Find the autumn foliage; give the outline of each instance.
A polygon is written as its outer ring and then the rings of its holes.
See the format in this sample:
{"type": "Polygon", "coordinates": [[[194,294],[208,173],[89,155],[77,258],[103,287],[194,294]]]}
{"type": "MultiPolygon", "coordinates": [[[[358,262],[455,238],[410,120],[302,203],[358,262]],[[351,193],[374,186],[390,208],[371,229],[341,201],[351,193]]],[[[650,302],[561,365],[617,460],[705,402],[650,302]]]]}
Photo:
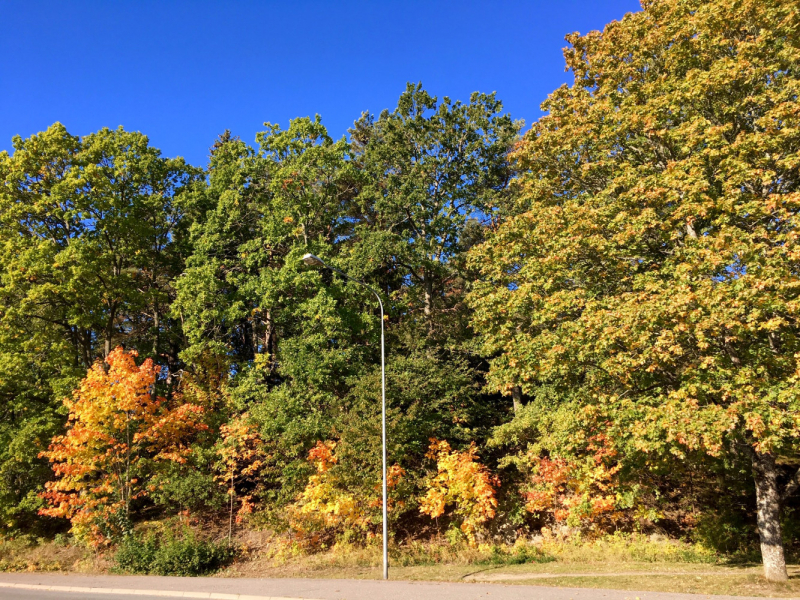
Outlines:
{"type": "Polygon", "coordinates": [[[427,457],[436,461],[437,473],[427,481],[427,491],[420,504],[420,511],[432,518],[438,518],[445,514],[446,509],[450,507],[455,518],[460,521],[460,528],[472,546],[476,543],[476,534],[480,527],[495,516],[495,510],[497,506],[496,491],[500,484],[499,478],[491,474],[488,469],[477,460],[477,448],[473,442],[466,451],[452,450],[448,441],[432,440],[427,457]]]}
{"type": "Polygon", "coordinates": [[[48,450],[41,454],[51,462],[56,479],[46,485],[46,490],[42,495],[49,506],[41,511],[43,515],[69,518],[75,535],[96,546],[102,545],[116,534],[124,532],[129,525],[132,502],[146,495],[148,491],[147,480],[156,463],[164,461],[184,462],[189,451],[187,443],[196,432],[204,428],[202,408],[191,403],[171,407],[165,398],[157,395],[156,386],[159,369],[150,358],[137,366],[136,361],[137,354],[118,347],[109,354],[105,362],[99,361],[91,368],[72,398],[63,401],[70,414],[66,434],[54,438],[48,450]]]}
{"type": "Polygon", "coordinates": [[[798,286],[800,209],[798,80],[800,16],[796,2],[781,0],[656,0],[643,3],[644,9],[593,33],[569,35],[565,59],[576,80],[554,91],[542,107],[548,114],[536,123],[513,153],[522,174],[515,184],[520,210],[473,253],[474,265],[483,273],[473,293],[474,326],[484,332],[485,352],[493,357],[489,380],[504,392],[517,385],[530,394],[543,382],[553,383],[591,409],[615,441],[625,441],[629,457],[666,455],[683,462],[702,455],[750,471],[767,579],[786,580],[780,502],[797,490],[797,470],[779,466],[797,464],[800,352],[798,286]]]}
{"type": "MultiPolygon", "coordinates": [[[[370,527],[374,522],[382,504],[380,489],[377,485],[370,497],[361,497],[353,491],[345,488],[332,469],[339,461],[336,455],[336,441],[320,441],[309,451],[307,460],[315,469],[302,493],[290,508],[290,523],[298,538],[314,542],[326,533],[347,530],[358,530],[370,536],[374,534],[370,527]]],[[[387,488],[392,491],[405,475],[405,471],[398,465],[392,465],[387,472],[387,488]]],[[[395,503],[390,501],[388,507],[390,511],[395,503]]]]}
{"type": "Polygon", "coordinates": [[[494,94],[474,93],[467,102],[435,97],[419,84],[408,84],[395,109],[361,116],[343,138],[331,138],[320,116],[267,125],[254,147],[227,132],[214,143],[206,170],[162,157],[143,134],[117,129],[76,138],[58,123],[0,153],[0,535],[20,531],[50,534],[69,520],[80,539],[99,547],[148,520],[192,516],[228,526],[266,524],[307,546],[341,539],[371,541],[381,526],[381,384],[384,380],[392,535],[397,544],[444,530],[468,544],[535,537],[543,525],[581,534],[641,530],[697,539],[724,552],[750,553],[760,545],[768,579],[786,580],[784,542],[797,539],[800,481],[800,19],[796,0],[642,0],[642,9],[593,32],[569,34],[564,56],[573,81],[554,90],[525,135],[494,94]],[[335,269],[311,267],[301,259],[310,252],[335,269]]]}
{"type": "Polygon", "coordinates": [[[237,524],[242,522],[245,516],[253,512],[254,503],[261,489],[261,472],[266,466],[268,458],[264,442],[249,415],[245,413],[220,427],[220,439],[216,446],[217,464],[216,480],[227,488],[230,502],[231,519],[234,519],[234,508],[238,500],[238,507],[235,511],[235,520],[237,524]]]}
{"type": "Polygon", "coordinates": [[[578,458],[548,457],[535,457],[531,459],[532,472],[530,484],[524,492],[526,510],[533,513],[550,515],[554,522],[582,528],[609,530],[623,517],[625,506],[621,499],[618,474],[621,467],[617,460],[617,452],[604,436],[598,435],[591,440],[587,447],[587,456],[578,458]]]}

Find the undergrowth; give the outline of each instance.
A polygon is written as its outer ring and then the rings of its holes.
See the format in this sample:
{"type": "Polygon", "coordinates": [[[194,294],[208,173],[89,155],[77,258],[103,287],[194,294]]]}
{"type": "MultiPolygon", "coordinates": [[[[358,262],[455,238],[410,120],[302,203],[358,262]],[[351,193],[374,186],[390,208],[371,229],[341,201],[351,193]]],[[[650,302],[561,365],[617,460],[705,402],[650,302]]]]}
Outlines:
{"type": "Polygon", "coordinates": [[[180,535],[169,534],[164,536],[158,536],[154,534],[144,535],[130,535],[119,546],[114,556],[115,571],[140,574],[196,576],[209,574],[230,563],[236,556],[235,548],[227,542],[217,542],[198,539],[190,529],[180,535]]]}
{"type": "MultiPolygon", "coordinates": [[[[345,536],[331,546],[312,549],[267,532],[243,531],[233,543],[202,539],[191,529],[160,528],[138,531],[103,556],[75,544],[72,539],[62,536],[50,541],[24,537],[0,539],[0,571],[38,571],[123,572],[127,573],[190,576],[211,574],[235,563],[245,571],[284,566],[302,573],[333,569],[376,567],[382,563],[381,541],[376,538],[365,544],[353,543],[345,536]]],[[[397,567],[449,565],[509,565],[556,562],[565,564],[638,563],[728,563],[737,561],[735,556],[720,554],[701,544],[655,536],[619,533],[598,538],[539,536],[529,539],[520,538],[515,544],[483,543],[473,547],[463,541],[455,542],[442,538],[425,541],[412,541],[390,545],[390,563],[397,567]]],[[[235,574],[241,569],[235,568],[229,574],[235,574]]]]}

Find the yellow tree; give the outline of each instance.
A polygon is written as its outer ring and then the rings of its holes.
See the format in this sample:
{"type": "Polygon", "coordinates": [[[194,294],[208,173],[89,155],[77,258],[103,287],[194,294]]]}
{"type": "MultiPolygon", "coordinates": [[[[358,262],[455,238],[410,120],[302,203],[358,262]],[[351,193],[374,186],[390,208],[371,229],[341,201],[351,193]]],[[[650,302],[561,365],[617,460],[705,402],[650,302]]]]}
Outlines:
{"type": "MultiPolygon", "coordinates": [[[[381,507],[380,486],[376,486],[365,495],[365,490],[356,486],[348,485],[348,482],[336,468],[340,461],[336,453],[337,442],[330,440],[325,442],[318,441],[308,454],[307,461],[312,464],[316,472],[310,476],[306,487],[290,507],[290,525],[300,539],[313,544],[338,531],[360,531],[369,537],[374,534],[368,530],[378,521],[381,507]]],[[[387,485],[390,495],[388,502],[388,510],[392,511],[395,506],[404,507],[404,502],[394,497],[398,485],[406,475],[405,470],[395,463],[387,471],[387,485]]],[[[359,479],[364,479],[362,474],[359,479]]]]}
{"type": "Polygon", "coordinates": [[[477,460],[477,449],[474,443],[465,451],[452,450],[447,441],[432,440],[427,457],[437,462],[437,474],[427,481],[427,491],[420,503],[420,512],[434,518],[442,516],[448,506],[452,506],[455,517],[461,521],[460,527],[473,547],[476,543],[476,533],[481,526],[494,517],[497,504],[495,492],[500,483],[498,478],[477,460]]]}
{"type": "Polygon", "coordinates": [[[171,407],[165,398],[156,394],[156,382],[160,368],[149,358],[140,365],[136,364],[136,354],[117,346],[104,361],[98,361],[90,369],[71,399],[63,400],[69,414],[66,434],[54,438],[47,451],[41,454],[51,462],[56,479],[46,484],[46,491],[42,494],[49,506],[40,512],[45,515],[70,519],[75,535],[94,546],[102,545],[113,535],[125,531],[130,523],[131,502],[147,493],[147,478],[158,461],[184,461],[189,451],[188,443],[194,433],[206,427],[202,422],[203,410],[201,406],[187,403],[171,407]]]}
{"type": "Polygon", "coordinates": [[[255,496],[262,492],[263,472],[269,465],[269,457],[263,440],[249,414],[245,413],[220,426],[220,439],[216,447],[217,458],[215,479],[228,488],[229,502],[229,540],[232,536],[234,521],[234,507],[237,484],[242,491],[239,494],[240,507],[235,516],[236,524],[240,523],[246,515],[252,513],[255,496]]]}
{"type": "Polygon", "coordinates": [[[490,377],[495,387],[508,393],[517,385],[530,394],[540,383],[552,384],[578,400],[621,451],[687,458],[700,452],[750,467],[756,493],[758,529],[766,578],[786,580],[780,516],[781,505],[800,485],[800,397],[800,108],[800,17],[796,0],[646,0],[641,11],[584,36],[573,34],[565,56],[576,81],[555,91],[543,106],[549,113],[534,125],[515,154],[524,173],[517,184],[519,212],[471,255],[484,276],[473,293],[474,326],[482,333],[486,353],[494,358],[490,377]]]}

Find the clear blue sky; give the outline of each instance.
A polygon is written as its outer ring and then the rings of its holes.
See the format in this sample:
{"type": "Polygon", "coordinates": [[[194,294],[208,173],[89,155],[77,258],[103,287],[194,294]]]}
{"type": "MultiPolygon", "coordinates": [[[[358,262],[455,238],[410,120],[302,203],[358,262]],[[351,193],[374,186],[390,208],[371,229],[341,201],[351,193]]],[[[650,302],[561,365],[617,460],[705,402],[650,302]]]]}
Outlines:
{"type": "Polygon", "coordinates": [[[168,156],[184,155],[190,162],[203,166],[216,135],[227,128],[251,144],[265,120],[286,126],[291,118],[319,113],[333,136],[339,138],[364,109],[376,113],[393,106],[407,81],[421,81],[431,94],[466,100],[472,91],[497,92],[509,113],[530,123],[540,115],[539,105],[551,90],[572,79],[563,69],[564,34],[575,31],[588,32],[639,8],[638,0],[351,1],[139,0],[0,0],[0,149],[10,150],[12,135],[28,136],[59,120],[74,134],[83,135],[105,126],[143,131],[168,156]]]}

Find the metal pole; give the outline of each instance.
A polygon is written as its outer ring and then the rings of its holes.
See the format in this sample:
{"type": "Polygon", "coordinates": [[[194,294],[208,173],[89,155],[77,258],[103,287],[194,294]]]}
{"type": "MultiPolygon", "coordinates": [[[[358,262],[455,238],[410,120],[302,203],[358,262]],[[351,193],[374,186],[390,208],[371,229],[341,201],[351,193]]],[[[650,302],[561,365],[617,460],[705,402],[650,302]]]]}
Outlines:
{"type": "Polygon", "coordinates": [[[382,302],[379,296],[376,294],[380,306],[381,328],[381,374],[382,396],[382,480],[383,518],[383,579],[388,581],[388,519],[387,496],[387,453],[386,430],[386,405],[385,382],[385,354],[384,331],[384,314],[382,302]]]}

